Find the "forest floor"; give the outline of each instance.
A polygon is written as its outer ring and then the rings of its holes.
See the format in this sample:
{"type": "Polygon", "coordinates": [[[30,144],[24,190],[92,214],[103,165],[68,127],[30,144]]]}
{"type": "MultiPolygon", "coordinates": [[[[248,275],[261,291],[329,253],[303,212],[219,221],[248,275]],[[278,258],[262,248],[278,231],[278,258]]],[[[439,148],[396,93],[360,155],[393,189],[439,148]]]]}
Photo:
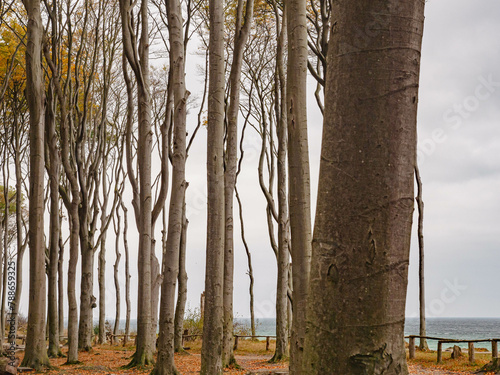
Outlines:
{"type": "MultiPolygon", "coordinates": [[[[41,372],[45,374],[64,374],[71,375],[102,374],[110,375],[137,374],[150,374],[152,367],[140,369],[123,369],[134,352],[134,346],[118,346],[103,345],[95,347],[91,352],[80,352],[79,357],[81,363],[73,365],[65,365],[66,358],[51,359],[52,368],[41,372]]],[[[272,341],[269,352],[265,350],[265,342],[246,342],[242,340],[235,354],[239,368],[226,369],[224,373],[236,375],[259,374],[288,374],[288,362],[273,364],[268,363],[274,350],[274,345],[272,341]]],[[[450,360],[444,355],[443,365],[435,365],[436,353],[425,353],[417,352],[417,359],[409,361],[410,375],[432,375],[471,374],[478,370],[483,364],[488,362],[486,354],[477,354],[477,365],[469,365],[465,358],[454,361],[450,360]]],[[[184,354],[178,354],[175,358],[177,368],[182,375],[199,374],[201,361],[200,350],[200,342],[188,343],[190,350],[184,354]]],[[[22,359],[23,351],[17,354],[22,359]]]]}

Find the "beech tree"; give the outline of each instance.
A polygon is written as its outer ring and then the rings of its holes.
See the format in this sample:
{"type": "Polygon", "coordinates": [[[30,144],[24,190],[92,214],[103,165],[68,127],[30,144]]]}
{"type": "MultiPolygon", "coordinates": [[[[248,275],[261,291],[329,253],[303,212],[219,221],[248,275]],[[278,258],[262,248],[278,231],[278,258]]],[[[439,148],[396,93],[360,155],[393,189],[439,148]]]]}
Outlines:
{"type": "Polygon", "coordinates": [[[138,16],[133,15],[134,2],[127,0],[120,0],[120,9],[122,25],[123,51],[126,61],[123,67],[124,76],[127,86],[128,103],[127,107],[126,148],[127,171],[133,194],[133,203],[137,226],[139,231],[138,270],[138,281],[137,342],[136,351],[129,366],[153,364],[152,319],[152,270],[151,260],[152,220],[151,165],[152,140],[151,121],[151,105],[149,67],[149,36],[148,13],[148,0],[142,0],[139,4],[138,16]],[[133,98],[132,83],[128,75],[126,63],[131,67],[137,84],[138,116],[138,145],[137,154],[139,174],[139,180],[136,179],[132,164],[131,137],[134,106],[133,98]],[[141,32],[136,36],[136,30],[141,32]]]}
{"type": "MultiPolygon", "coordinates": [[[[419,324],[420,322],[419,331],[419,336],[426,337],[426,322],[425,299],[425,282],[424,243],[423,225],[424,217],[424,204],[422,194],[422,182],[418,165],[416,162],[415,167],[415,180],[417,184],[417,194],[416,199],[418,210],[418,229],[417,231],[418,235],[419,257],[419,324]]],[[[426,338],[420,338],[419,346],[420,350],[429,350],[426,338]]]]}
{"type": "Polygon", "coordinates": [[[233,231],[234,227],[233,208],[233,199],[236,182],[238,137],[238,117],[240,105],[240,82],[244,50],[250,33],[253,16],[254,0],[238,0],[236,4],[236,11],[234,35],[234,42],[231,66],[228,85],[229,93],[228,102],[229,102],[226,114],[227,119],[224,182],[225,225],[224,248],[224,286],[223,290],[224,318],[223,332],[224,336],[223,347],[223,366],[226,367],[235,362],[233,351],[233,285],[234,263],[234,242],[233,231]]]}
{"type": "Polygon", "coordinates": [[[44,90],[43,73],[41,61],[43,27],[40,6],[40,0],[23,0],[28,17],[26,53],[26,93],[30,117],[30,171],[29,212],[29,232],[30,270],[28,323],[25,353],[22,365],[34,368],[38,370],[45,366],[49,366],[45,337],[46,288],[45,273],[44,220],[44,90]]]}
{"type": "Polygon", "coordinates": [[[304,347],[305,331],[306,305],[309,277],[311,249],[310,183],[307,126],[306,87],[307,71],[307,53],[306,1],[290,0],[284,5],[287,16],[288,48],[288,57],[286,98],[287,104],[289,188],[289,207],[291,238],[293,301],[292,337],[290,343],[290,370],[292,374],[299,374],[301,366],[304,347]]]}
{"type": "MultiPolygon", "coordinates": [[[[189,94],[185,86],[185,44],[184,40],[181,4],[179,0],[166,1],[170,47],[170,74],[169,86],[173,94],[173,135],[172,166],[172,190],[168,214],[168,228],[163,260],[163,281],[161,291],[160,320],[160,330],[157,362],[153,374],[178,374],[174,361],[174,334],[175,328],[174,324],[176,287],[179,269],[179,260],[184,220],[184,202],[187,185],[185,178],[186,146],[186,105],[189,94]]],[[[166,128],[170,123],[170,114],[167,113],[164,133],[166,133],[166,128]]],[[[171,96],[167,92],[167,100],[171,96]]],[[[167,153],[166,148],[162,152],[167,153]]]]}
{"type": "Polygon", "coordinates": [[[413,207],[414,171],[416,155],[416,123],[420,54],[424,15],[424,0],[400,1],[341,0],[332,3],[332,26],[328,52],[325,110],[318,195],[314,235],[310,292],[308,301],[307,332],[303,368],[294,369],[304,374],[336,373],[341,374],[408,374],[403,337],[407,276],[413,207]],[[366,32],[366,38],[359,39],[359,32],[366,32]]]}
{"type": "Polygon", "coordinates": [[[224,257],[224,179],[223,156],[224,121],[224,13],[222,1],[210,0],[209,5],[210,30],[209,59],[208,119],[207,154],[207,176],[208,202],[206,263],[205,286],[205,301],[203,335],[201,358],[201,375],[215,375],[222,374],[223,309],[224,257]]]}

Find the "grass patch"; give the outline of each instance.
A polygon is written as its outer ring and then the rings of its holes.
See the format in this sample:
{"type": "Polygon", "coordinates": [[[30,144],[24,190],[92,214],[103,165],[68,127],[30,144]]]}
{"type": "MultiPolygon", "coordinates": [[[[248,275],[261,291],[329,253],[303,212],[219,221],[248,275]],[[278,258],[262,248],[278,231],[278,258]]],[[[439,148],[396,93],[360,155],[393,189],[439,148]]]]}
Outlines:
{"type": "MultiPolygon", "coordinates": [[[[249,354],[260,355],[271,355],[274,353],[276,346],[276,341],[272,339],[270,341],[270,346],[268,351],[266,351],[266,340],[262,341],[246,339],[240,338],[238,344],[238,349],[233,353],[236,355],[245,355],[249,354]]],[[[198,338],[192,341],[185,341],[184,346],[188,348],[188,352],[195,353],[201,353],[202,340],[198,338]]]]}

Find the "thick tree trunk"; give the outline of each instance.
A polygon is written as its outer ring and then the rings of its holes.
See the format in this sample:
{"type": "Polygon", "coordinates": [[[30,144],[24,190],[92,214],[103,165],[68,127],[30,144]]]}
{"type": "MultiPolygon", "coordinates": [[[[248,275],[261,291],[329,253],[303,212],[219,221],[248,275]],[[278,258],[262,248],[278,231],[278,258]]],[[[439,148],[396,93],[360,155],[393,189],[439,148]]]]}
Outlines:
{"type": "Polygon", "coordinates": [[[186,207],[184,203],[183,214],[181,239],[179,257],[178,291],[175,314],[174,325],[174,352],[182,352],[183,350],[182,344],[183,326],[185,312],[185,308],[187,300],[187,286],[188,276],[186,270],[186,252],[188,221],[186,218],[186,207]]]}
{"type": "Polygon", "coordinates": [[[224,276],[223,299],[224,309],[223,338],[223,350],[222,359],[224,368],[235,363],[233,351],[233,294],[234,260],[234,240],[233,231],[234,227],[233,208],[233,200],[236,181],[238,138],[237,128],[240,99],[240,82],[244,50],[249,36],[253,15],[253,6],[254,0],[246,0],[246,5],[244,9],[244,0],[238,0],[237,7],[233,55],[229,80],[229,104],[227,112],[227,136],[225,158],[224,185],[225,219],[224,254],[224,276]]]}
{"type": "Polygon", "coordinates": [[[424,15],[424,0],[405,1],[341,0],[332,4],[332,31],[329,48],[324,124],[314,239],[310,293],[308,301],[307,334],[302,374],[408,374],[403,336],[404,330],[406,290],[414,196],[414,170],[416,154],[416,125],[420,54],[424,15]],[[366,38],[359,38],[359,30],[366,31],[366,38]]]}
{"type": "Polygon", "coordinates": [[[48,353],[49,357],[59,357],[62,353],[59,344],[59,334],[58,293],[57,277],[58,273],[60,229],[59,196],[60,162],[59,151],[57,145],[57,138],[54,108],[53,87],[49,86],[47,98],[46,117],[46,131],[49,160],[48,167],[50,190],[50,223],[49,246],[48,285],[48,316],[49,344],[48,353]]]}
{"type": "Polygon", "coordinates": [[[179,257],[184,215],[184,200],[187,184],[185,180],[186,145],[186,104],[189,93],[185,87],[185,60],[183,26],[181,5],[179,0],[172,0],[166,3],[170,46],[171,86],[173,90],[174,106],[173,125],[172,180],[172,189],[168,215],[168,224],[166,246],[163,259],[163,282],[161,290],[160,323],[160,330],[157,362],[153,374],[168,375],[178,374],[174,361],[174,325],[176,286],[179,269],[179,257]]]}
{"type": "MultiPolygon", "coordinates": [[[[426,322],[425,299],[425,283],[424,260],[424,236],[423,232],[424,210],[424,204],[422,196],[422,183],[418,166],[419,165],[415,164],[415,177],[417,184],[417,196],[416,198],[418,210],[418,233],[419,255],[419,289],[420,319],[420,336],[426,336],[426,322]]],[[[420,350],[429,350],[427,340],[421,338],[419,346],[420,350]]]]}
{"type": "Polygon", "coordinates": [[[224,178],[223,155],[224,119],[224,15],[223,4],[216,0],[209,0],[210,21],[208,114],[207,156],[208,202],[205,290],[205,303],[201,369],[201,375],[217,375],[222,374],[223,309],[224,257],[224,178]]]}
{"type": "Polygon", "coordinates": [[[44,108],[44,94],[43,73],[41,61],[41,53],[43,29],[39,0],[24,0],[24,5],[28,16],[26,52],[26,73],[27,77],[26,92],[30,116],[30,158],[29,225],[30,275],[28,323],[25,355],[22,364],[39,370],[43,367],[49,365],[45,340],[45,320],[46,298],[45,263],[44,226],[44,108]]]}
{"type": "Polygon", "coordinates": [[[290,368],[291,374],[300,374],[305,335],[306,303],[309,279],[311,250],[310,184],[307,127],[306,94],[307,62],[307,53],[306,1],[291,0],[286,3],[288,42],[287,99],[289,190],[289,202],[292,258],[293,266],[292,272],[293,282],[293,309],[292,336],[290,344],[290,368]]]}

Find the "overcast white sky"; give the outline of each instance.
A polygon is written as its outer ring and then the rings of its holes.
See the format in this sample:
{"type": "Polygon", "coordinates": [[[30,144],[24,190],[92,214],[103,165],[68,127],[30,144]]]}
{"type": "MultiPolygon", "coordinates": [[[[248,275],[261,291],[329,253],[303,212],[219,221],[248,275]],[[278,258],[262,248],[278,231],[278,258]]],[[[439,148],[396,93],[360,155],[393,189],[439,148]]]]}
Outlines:
{"type": "MultiPolygon", "coordinates": [[[[500,0],[430,0],[427,4],[422,59],[418,125],[419,133],[419,159],[424,188],[425,218],[426,279],[428,315],[447,317],[500,317],[500,299],[497,294],[500,281],[500,72],[500,0]]],[[[250,130],[247,134],[245,163],[237,184],[243,201],[247,240],[252,252],[255,277],[255,311],[257,317],[274,317],[276,261],[269,245],[264,201],[257,179],[257,158],[260,142],[257,135],[250,130]]],[[[187,253],[188,287],[188,302],[191,308],[198,307],[200,295],[204,288],[206,221],[206,129],[201,129],[192,147],[187,166],[189,221],[187,253]]],[[[247,262],[239,231],[239,223],[236,219],[234,306],[236,316],[249,317],[247,262]]],[[[313,212],[315,207],[321,138],[322,119],[311,95],[309,102],[309,132],[313,212]]],[[[418,312],[418,251],[415,232],[412,243],[407,310],[407,316],[416,316],[418,312]]],[[[107,316],[113,320],[115,295],[111,270],[114,259],[114,240],[108,242],[107,316]]],[[[194,94],[202,90],[201,78],[195,73],[198,56],[188,57],[187,88],[194,94]]],[[[132,254],[132,311],[135,318],[137,302],[136,254],[132,254]]],[[[133,215],[129,210],[129,240],[132,253],[136,253],[137,236],[133,215]]],[[[189,121],[190,132],[195,127],[195,109],[189,121]]],[[[23,298],[21,310],[27,312],[27,298],[23,298]]],[[[98,295],[96,278],[94,295],[98,295]]],[[[310,76],[309,83],[313,88],[314,82],[310,76]]],[[[125,290],[122,276],[122,297],[125,290]]],[[[28,283],[26,274],[25,297],[28,283]]],[[[99,316],[96,308],[93,317],[99,316]]]]}

